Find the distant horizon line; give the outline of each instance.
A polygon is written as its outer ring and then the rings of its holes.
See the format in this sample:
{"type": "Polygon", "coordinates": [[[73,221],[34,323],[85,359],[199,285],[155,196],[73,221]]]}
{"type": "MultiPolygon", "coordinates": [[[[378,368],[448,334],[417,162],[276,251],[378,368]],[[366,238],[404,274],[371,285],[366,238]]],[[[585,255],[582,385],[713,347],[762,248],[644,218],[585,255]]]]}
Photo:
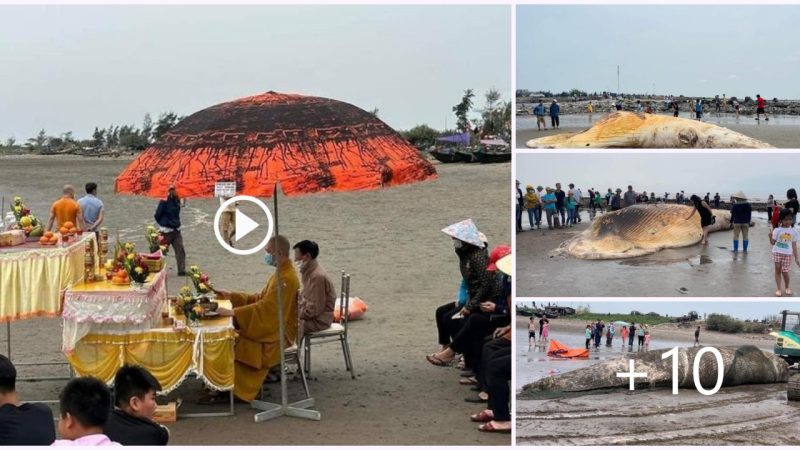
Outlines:
{"type": "MultiPolygon", "coordinates": [[[[737,99],[741,97],[735,95],[729,96],[725,93],[706,96],[680,94],[665,94],[661,93],[657,94],[645,93],[638,93],[622,92],[618,95],[629,96],[637,96],[660,97],[670,96],[675,97],[693,98],[697,97],[706,98],[714,98],[715,95],[720,95],[720,99],[724,94],[728,99],[736,97],[737,99]]],[[[577,89],[591,95],[597,94],[600,95],[605,92],[611,95],[617,95],[617,93],[610,91],[605,91],[589,90],[577,88],[570,88],[572,89],[558,91],[561,93],[568,92],[573,89],[577,89]]],[[[529,91],[533,94],[542,94],[543,92],[554,92],[555,90],[548,89],[535,91],[527,88],[517,88],[514,94],[517,99],[516,91],[523,90],[529,91]]],[[[800,97],[794,98],[782,98],[778,96],[768,96],[766,95],[763,97],[769,100],[776,98],[780,100],[793,102],[800,101],[800,97]]],[[[757,94],[747,95],[741,98],[749,97],[755,99],[756,95],[761,95],[757,92],[757,94]]]]}

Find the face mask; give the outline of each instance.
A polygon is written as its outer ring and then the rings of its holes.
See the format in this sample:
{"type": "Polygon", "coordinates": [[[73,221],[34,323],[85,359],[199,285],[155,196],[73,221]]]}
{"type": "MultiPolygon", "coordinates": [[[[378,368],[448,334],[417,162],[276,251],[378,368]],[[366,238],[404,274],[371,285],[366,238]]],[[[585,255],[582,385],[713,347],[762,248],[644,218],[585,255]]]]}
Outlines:
{"type": "Polygon", "coordinates": [[[267,253],[264,257],[264,261],[266,265],[271,266],[277,266],[277,264],[273,256],[274,255],[267,253]]]}
{"type": "Polygon", "coordinates": [[[460,240],[454,240],[454,245],[455,249],[459,249],[462,248],[463,244],[460,240]]]}

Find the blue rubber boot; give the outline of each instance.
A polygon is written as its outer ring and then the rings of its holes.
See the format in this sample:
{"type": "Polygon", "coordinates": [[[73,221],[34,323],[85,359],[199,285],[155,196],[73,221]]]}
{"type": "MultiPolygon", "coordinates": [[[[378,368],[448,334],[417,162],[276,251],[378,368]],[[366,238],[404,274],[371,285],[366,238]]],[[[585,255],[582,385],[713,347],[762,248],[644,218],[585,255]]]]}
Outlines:
{"type": "Polygon", "coordinates": [[[749,242],[748,240],[744,240],[743,243],[743,252],[747,252],[749,242]]]}
{"type": "Polygon", "coordinates": [[[733,252],[736,253],[738,252],[739,242],[738,240],[733,240],[733,252]]]}

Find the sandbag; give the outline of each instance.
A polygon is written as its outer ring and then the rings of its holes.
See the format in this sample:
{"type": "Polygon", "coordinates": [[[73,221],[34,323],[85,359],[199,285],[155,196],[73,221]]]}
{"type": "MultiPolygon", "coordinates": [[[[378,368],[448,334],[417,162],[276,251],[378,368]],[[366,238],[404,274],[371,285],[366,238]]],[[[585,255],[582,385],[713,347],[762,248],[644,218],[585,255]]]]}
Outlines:
{"type": "MultiPolygon", "coordinates": [[[[357,320],[362,318],[368,308],[365,302],[361,299],[357,297],[352,297],[349,299],[348,316],[348,320],[357,320]]],[[[334,309],[334,321],[339,322],[341,318],[340,312],[342,308],[340,306],[340,300],[337,298],[334,309]]]]}

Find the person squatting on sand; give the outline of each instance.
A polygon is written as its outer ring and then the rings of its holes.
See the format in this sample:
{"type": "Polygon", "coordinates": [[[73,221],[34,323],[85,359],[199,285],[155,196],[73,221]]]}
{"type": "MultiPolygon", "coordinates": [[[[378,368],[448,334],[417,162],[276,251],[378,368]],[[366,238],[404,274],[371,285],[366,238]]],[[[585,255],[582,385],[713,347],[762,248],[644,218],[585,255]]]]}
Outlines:
{"type": "Polygon", "coordinates": [[[452,238],[459,260],[462,282],[458,301],[448,303],[437,308],[435,315],[441,350],[425,357],[432,364],[438,366],[451,366],[462,354],[462,360],[458,366],[463,372],[459,384],[473,386],[478,395],[465,398],[467,402],[483,403],[488,402],[488,408],[471,416],[471,420],[484,423],[478,428],[482,431],[511,432],[510,408],[511,332],[509,311],[511,289],[509,277],[498,270],[497,261],[511,254],[510,246],[500,245],[492,250],[491,255],[487,257],[488,244],[486,239],[471,220],[466,220],[441,230],[452,238]]]}

